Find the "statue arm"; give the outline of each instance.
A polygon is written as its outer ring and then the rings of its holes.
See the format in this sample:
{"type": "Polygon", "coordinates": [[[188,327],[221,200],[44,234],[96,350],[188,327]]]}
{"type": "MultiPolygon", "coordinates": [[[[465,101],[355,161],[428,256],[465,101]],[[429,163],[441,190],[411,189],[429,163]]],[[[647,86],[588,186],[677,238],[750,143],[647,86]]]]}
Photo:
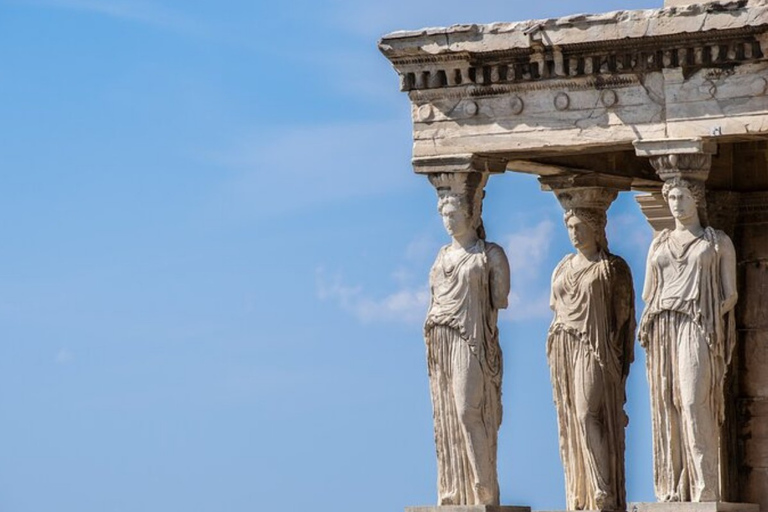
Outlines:
{"type": "Polygon", "coordinates": [[[734,246],[730,238],[723,233],[719,232],[718,241],[720,248],[720,272],[722,296],[721,311],[722,315],[733,309],[737,301],[738,297],[736,282],[736,258],[734,246]]]}
{"type": "Polygon", "coordinates": [[[550,282],[550,298],[549,303],[551,310],[555,311],[556,303],[556,298],[554,292],[554,287],[556,279],[562,268],[566,263],[572,255],[568,254],[560,261],[553,271],[550,282]]]}
{"type": "Polygon", "coordinates": [[[615,278],[614,282],[614,286],[616,302],[614,304],[616,326],[620,329],[634,314],[634,292],[631,271],[629,267],[623,259],[617,257],[613,263],[614,274],[615,278]]]}
{"type": "Polygon", "coordinates": [[[614,312],[618,339],[617,340],[621,347],[622,373],[624,379],[628,376],[631,364],[634,359],[635,322],[634,301],[634,290],[631,272],[630,268],[623,259],[617,257],[613,264],[615,280],[614,288],[615,294],[614,312]]]}
{"type": "Polygon", "coordinates": [[[508,260],[502,248],[495,244],[488,244],[489,248],[487,254],[490,270],[490,277],[489,281],[491,302],[494,309],[506,309],[508,305],[508,298],[511,286],[510,281],[510,268],[508,260]]]}
{"type": "Polygon", "coordinates": [[[647,255],[645,279],[642,295],[643,301],[648,305],[651,301],[652,295],[656,286],[654,272],[652,266],[652,258],[658,244],[658,240],[661,235],[660,233],[652,242],[647,255]]]}
{"type": "Polygon", "coordinates": [[[549,305],[551,310],[555,312],[555,305],[556,301],[554,293],[554,285],[555,281],[560,265],[558,265],[552,273],[550,284],[550,292],[549,305]]]}

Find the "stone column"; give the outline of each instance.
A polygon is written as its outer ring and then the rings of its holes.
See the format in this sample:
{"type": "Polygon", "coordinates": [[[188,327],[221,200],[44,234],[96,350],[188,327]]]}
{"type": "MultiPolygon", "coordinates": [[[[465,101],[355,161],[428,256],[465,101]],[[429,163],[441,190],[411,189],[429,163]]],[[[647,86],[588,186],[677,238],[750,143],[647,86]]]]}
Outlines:
{"type": "MultiPolygon", "coordinates": [[[[722,404],[724,419],[720,429],[718,442],[704,448],[702,452],[711,456],[713,450],[718,452],[719,490],[704,492],[707,497],[696,498],[696,489],[690,487],[691,496],[682,501],[710,501],[714,499],[721,501],[755,502],[755,498],[741,492],[745,478],[741,476],[744,457],[743,435],[744,423],[743,404],[736,398],[741,394],[740,379],[743,364],[744,338],[743,329],[737,335],[734,329],[731,336],[736,339],[733,351],[725,348],[725,368],[727,372],[723,387],[724,398],[722,404]]],[[[702,192],[710,171],[712,156],[716,150],[715,144],[699,139],[641,141],[635,142],[636,154],[643,157],[648,157],[658,176],[665,181],[680,177],[702,192]]],[[[706,202],[697,202],[702,226],[711,226],[722,231],[733,239],[737,226],[739,194],[728,191],[706,191],[706,202]]],[[[675,221],[661,193],[661,182],[657,189],[646,190],[650,194],[637,197],[641,208],[658,235],[662,230],[674,227],[675,221]]],[[[744,296],[744,278],[739,280],[740,301],[737,312],[744,310],[746,301],[755,302],[744,296]]],[[[657,496],[660,500],[665,499],[666,485],[661,477],[656,474],[657,496]]],[[[721,250],[728,237],[712,233],[721,250]]],[[[663,471],[664,464],[655,463],[655,471],[663,471]]],[[[732,346],[726,330],[725,338],[727,346],[732,346]]],[[[646,304],[646,309],[653,309],[652,304],[646,304]]],[[[654,416],[654,429],[659,428],[654,416]]],[[[741,252],[737,242],[736,255],[741,252]]],[[[652,394],[657,392],[651,382],[652,394]]],[[[658,247],[654,239],[653,250],[658,247]]],[[[651,414],[658,415],[659,411],[654,410],[651,414]]],[[[647,272],[651,272],[650,260],[647,272]]],[[[710,352],[710,357],[714,357],[715,352],[710,352]]]]}
{"type": "MultiPolygon", "coordinates": [[[[736,251],[739,299],[736,308],[737,343],[726,385],[726,419],[722,430],[723,440],[723,500],[759,504],[763,510],[768,507],[768,191],[744,192],[729,190],[707,190],[707,215],[711,225],[726,232],[733,240],[736,251]]],[[[660,189],[655,189],[637,199],[644,214],[657,232],[673,225],[673,219],[660,194],[660,189]]],[[[736,180],[737,190],[748,190],[758,183],[760,176],[752,176],[759,166],[764,164],[766,155],[764,150],[753,163],[755,169],[742,167],[743,162],[731,161],[728,170],[736,180]]],[[[656,167],[664,170],[663,161],[664,151],[660,151],[658,143],[637,144],[639,156],[649,156],[656,167]]],[[[713,151],[702,142],[678,141],[674,144],[667,142],[670,155],[681,148],[691,151],[691,155],[713,151]]]]}
{"type": "Polygon", "coordinates": [[[437,487],[437,507],[409,507],[410,512],[460,509],[466,512],[530,512],[529,508],[501,507],[497,467],[497,438],[502,412],[501,402],[502,358],[497,326],[498,310],[506,308],[510,286],[509,264],[502,248],[486,239],[481,217],[484,191],[489,174],[506,170],[506,160],[461,153],[445,157],[413,159],[416,173],[426,174],[437,193],[437,206],[448,235],[448,243],[439,250],[429,277],[431,298],[424,329],[433,413],[438,478],[437,487]]]}
{"type": "Polygon", "coordinates": [[[629,422],[623,407],[626,401],[625,384],[634,355],[635,323],[633,283],[629,267],[623,259],[610,252],[606,235],[607,210],[621,190],[628,190],[631,180],[591,173],[586,175],[557,176],[540,178],[543,188],[553,191],[565,212],[564,219],[574,251],[564,257],[553,272],[551,297],[554,316],[547,338],[547,354],[557,415],[560,451],[565,475],[567,510],[626,510],[625,469],[625,428],[629,422]]]}

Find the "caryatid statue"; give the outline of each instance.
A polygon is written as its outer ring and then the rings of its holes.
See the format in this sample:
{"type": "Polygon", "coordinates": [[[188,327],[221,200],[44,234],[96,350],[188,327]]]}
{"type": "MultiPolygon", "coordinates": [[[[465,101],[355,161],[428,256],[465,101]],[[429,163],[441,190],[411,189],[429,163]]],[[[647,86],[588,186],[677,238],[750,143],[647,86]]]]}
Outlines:
{"type": "Polygon", "coordinates": [[[664,229],[653,240],[648,256],[643,298],[646,304],[640,326],[640,341],[647,353],[647,370],[651,391],[655,490],[658,501],[717,501],[721,499],[720,428],[724,420],[724,381],[735,343],[734,308],[737,301],[735,251],[730,238],[723,232],[706,226],[704,172],[679,172],[680,167],[690,168],[703,167],[710,155],[672,155],[651,160],[658,173],[665,181],[662,192],[675,221],[675,229],[664,229]],[[696,165],[695,159],[703,160],[701,165],[696,165]]]}
{"type": "Polygon", "coordinates": [[[633,284],[630,269],[623,259],[609,252],[605,230],[607,209],[617,196],[617,190],[601,187],[578,187],[554,191],[565,211],[564,218],[570,240],[575,250],[560,262],[553,273],[550,304],[554,314],[547,341],[547,353],[558,420],[560,452],[565,474],[567,506],[568,510],[626,510],[624,455],[625,447],[625,428],[629,420],[624,410],[626,381],[634,354],[635,321],[633,284]]]}
{"type": "Polygon", "coordinates": [[[480,172],[431,174],[429,179],[438,191],[438,210],[452,242],[440,249],[430,273],[431,300],[424,329],[433,412],[438,471],[438,501],[440,505],[499,505],[499,490],[497,472],[497,436],[502,418],[501,392],[502,360],[497,327],[497,311],[507,307],[510,285],[510,273],[508,261],[501,247],[486,240],[481,218],[483,190],[488,175],[480,172]]]}

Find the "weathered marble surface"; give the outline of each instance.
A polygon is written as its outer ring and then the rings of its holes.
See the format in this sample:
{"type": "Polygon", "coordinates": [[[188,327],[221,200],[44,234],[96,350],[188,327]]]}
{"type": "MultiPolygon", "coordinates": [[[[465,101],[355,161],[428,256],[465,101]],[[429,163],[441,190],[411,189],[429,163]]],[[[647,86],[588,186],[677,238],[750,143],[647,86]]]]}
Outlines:
{"type": "Polygon", "coordinates": [[[412,103],[414,158],[424,158],[466,153],[511,153],[546,154],[578,148],[594,150],[648,139],[694,137],[747,137],[768,133],[768,15],[768,1],[748,2],[728,1],[667,7],[653,10],[621,11],[592,15],[581,14],[555,19],[481,25],[464,25],[393,33],[382,38],[379,47],[400,75],[402,89],[408,92],[412,103]]]}
{"type": "Polygon", "coordinates": [[[745,4],[735,1],[690,3],[686,9],[668,9],[622,10],[596,14],[576,14],[555,18],[485,24],[460,24],[447,27],[438,27],[393,32],[384,36],[378,46],[388,58],[398,57],[409,52],[415,55],[421,53],[434,55],[459,51],[482,52],[529,47],[531,29],[538,26],[549,35],[545,44],[553,46],[632,38],[677,35],[682,32],[702,32],[710,30],[729,29],[764,24],[768,2],[761,0],[750,2],[750,9],[745,9],[745,4]]]}
{"type": "Polygon", "coordinates": [[[429,176],[439,195],[438,209],[452,242],[441,249],[430,273],[431,300],[424,329],[433,410],[438,469],[438,504],[443,505],[499,505],[499,489],[496,463],[497,457],[497,436],[502,417],[501,391],[502,359],[497,326],[497,311],[506,308],[510,289],[510,273],[508,261],[500,246],[486,241],[481,219],[482,197],[486,175],[479,173],[448,173],[429,176]]]}
{"type": "Polygon", "coordinates": [[[686,503],[659,503],[637,502],[630,503],[627,508],[628,512],[759,512],[760,506],[755,504],[722,502],[718,501],[716,502],[686,503]]]}
{"type": "Polygon", "coordinates": [[[547,338],[547,355],[550,368],[554,399],[557,410],[560,451],[565,473],[567,506],[569,510],[624,510],[626,505],[624,457],[625,433],[628,418],[624,411],[626,379],[634,356],[635,325],[633,284],[629,267],[623,259],[609,252],[605,229],[607,221],[606,210],[617,195],[617,191],[601,187],[580,187],[554,191],[565,210],[565,221],[575,252],[562,260],[553,273],[550,305],[555,313],[547,338]]]}
{"type": "Polygon", "coordinates": [[[640,326],[640,341],[647,353],[647,369],[651,392],[654,459],[654,480],[657,499],[663,502],[713,502],[721,499],[720,477],[722,472],[720,428],[724,420],[724,382],[736,341],[735,322],[733,310],[737,300],[735,250],[729,237],[721,231],[702,226],[700,210],[704,209],[704,183],[675,177],[667,179],[662,192],[676,223],[674,230],[664,230],[656,236],[649,252],[643,298],[646,304],[640,326]]]}
{"type": "Polygon", "coordinates": [[[406,507],[404,512],[531,512],[531,507],[515,506],[481,505],[460,506],[450,505],[448,506],[424,506],[406,507]]]}
{"type": "MultiPolygon", "coordinates": [[[[687,6],[695,4],[707,3],[694,0],[664,0],[664,7],[673,7],[687,6]]],[[[758,4],[760,0],[747,0],[747,4],[758,4]]]]}

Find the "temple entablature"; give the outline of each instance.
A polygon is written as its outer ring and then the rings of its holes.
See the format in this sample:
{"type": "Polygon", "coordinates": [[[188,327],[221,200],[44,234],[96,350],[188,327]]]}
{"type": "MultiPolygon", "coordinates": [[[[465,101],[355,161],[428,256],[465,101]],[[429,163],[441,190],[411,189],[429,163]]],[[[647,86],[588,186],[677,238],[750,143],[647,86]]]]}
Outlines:
{"type": "Polygon", "coordinates": [[[516,160],[578,152],[631,151],[634,141],[649,139],[710,138],[729,142],[754,140],[756,136],[768,133],[768,61],[768,3],[739,1],[664,7],[657,10],[618,11],[599,15],[577,15],[554,19],[483,25],[466,25],[389,33],[378,45],[399,74],[402,90],[408,92],[412,105],[414,156],[422,165],[428,158],[464,154],[481,154],[516,160]]]}

